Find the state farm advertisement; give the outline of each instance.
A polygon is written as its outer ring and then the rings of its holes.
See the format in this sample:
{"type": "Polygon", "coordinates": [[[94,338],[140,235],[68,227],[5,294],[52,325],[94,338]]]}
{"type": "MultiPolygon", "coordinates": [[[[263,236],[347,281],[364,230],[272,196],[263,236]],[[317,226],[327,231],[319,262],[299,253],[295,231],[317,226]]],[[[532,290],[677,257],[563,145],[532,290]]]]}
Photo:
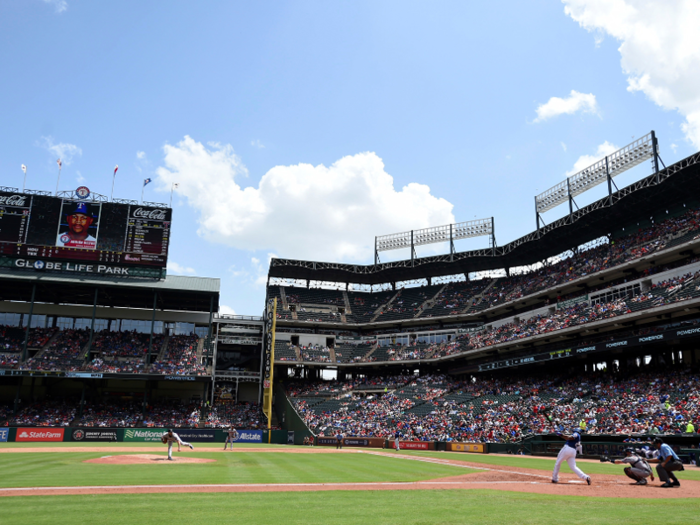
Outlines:
{"type": "Polygon", "coordinates": [[[58,442],[63,441],[65,428],[18,428],[16,434],[15,442],[58,442]]]}

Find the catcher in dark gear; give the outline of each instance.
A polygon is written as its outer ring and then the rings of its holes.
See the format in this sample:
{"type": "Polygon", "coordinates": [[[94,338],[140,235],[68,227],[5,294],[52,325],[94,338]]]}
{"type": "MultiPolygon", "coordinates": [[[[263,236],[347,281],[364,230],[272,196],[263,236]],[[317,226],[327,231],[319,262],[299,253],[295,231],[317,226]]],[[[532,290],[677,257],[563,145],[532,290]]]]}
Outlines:
{"type": "Polygon", "coordinates": [[[624,469],[625,474],[630,478],[636,481],[636,485],[646,485],[647,483],[646,477],[651,477],[651,480],[654,481],[654,477],[652,469],[642,454],[631,448],[626,448],[624,452],[626,457],[620,460],[612,459],[604,456],[599,460],[604,461],[609,461],[614,464],[628,464],[629,466],[624,469]]]}

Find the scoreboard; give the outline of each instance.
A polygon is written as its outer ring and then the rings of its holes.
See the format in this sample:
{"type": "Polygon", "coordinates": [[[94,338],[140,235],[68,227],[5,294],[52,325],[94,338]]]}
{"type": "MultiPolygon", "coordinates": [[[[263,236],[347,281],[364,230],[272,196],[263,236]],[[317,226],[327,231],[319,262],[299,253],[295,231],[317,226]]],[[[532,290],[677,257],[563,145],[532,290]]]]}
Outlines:
{"type": "Polygon", "coordinates": [[[0,256],[13,257],[28,257],[45,260],[105,263],[123,266],[141,266],[164,268],[167,263],[172,210],[168,208],[130,204],[91,201],[21,193],[0,192],[0,256]]]}

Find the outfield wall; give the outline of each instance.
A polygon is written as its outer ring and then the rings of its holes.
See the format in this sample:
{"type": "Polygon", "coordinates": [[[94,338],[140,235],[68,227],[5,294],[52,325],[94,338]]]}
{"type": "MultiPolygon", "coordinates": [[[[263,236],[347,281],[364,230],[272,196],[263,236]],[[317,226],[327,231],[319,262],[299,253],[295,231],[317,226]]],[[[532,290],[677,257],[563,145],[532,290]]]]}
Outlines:
{"type": "MultiPolygon", "coordinates": [[[[162,436],[168,429],[140,428],[53,427],[0,427],[0,442],[77,442],[94,443],[125,442],[160,443],[162,436]]],[[[290,436],[287,431],[279,430],[273,430],[269,437],[267,430],[237,430],[237,436],[233,443],[288,444],[290,436]]],[[[183,441],[195,443],[224,443],[228,432],[220,429],[203,429],[175,428],[174,430],[183,441]]]]}

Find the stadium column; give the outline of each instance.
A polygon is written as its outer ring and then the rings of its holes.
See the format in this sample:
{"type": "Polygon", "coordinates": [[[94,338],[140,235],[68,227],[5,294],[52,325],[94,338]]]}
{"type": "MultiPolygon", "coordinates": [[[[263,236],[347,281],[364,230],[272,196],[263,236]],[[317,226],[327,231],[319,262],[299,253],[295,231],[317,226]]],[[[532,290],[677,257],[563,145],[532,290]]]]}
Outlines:
{"type": "Polygon", "coordinates": [[[90,333],[87,349],[88,357],[91,350],[93,340],[94,332],[94,328],[96,313],[96,307],[98,295],[98,288],[96,287],[95,289],[93,305],[90,333]]]}
{"type": "Polygon", "coordinates": [[[151,364],[151,360],[153,341],[153,334],[155,321],[157,302],[157,291],[154,290],[153,304],[151,326],[150,331],[150,335],[148,351],[147,360],[146,364],[149,365],[151,364]]]}
{"type": "Polygon", "coordinates": [[[36,283],[34,283],[32,287],[32,292],[29,313],[27,322],[25,328],[25,336],[23,345],[22,358],[22,362],[26,361],[27,357],[27,350],[29,331],[31,324],[35,299],[36,283]]]}

